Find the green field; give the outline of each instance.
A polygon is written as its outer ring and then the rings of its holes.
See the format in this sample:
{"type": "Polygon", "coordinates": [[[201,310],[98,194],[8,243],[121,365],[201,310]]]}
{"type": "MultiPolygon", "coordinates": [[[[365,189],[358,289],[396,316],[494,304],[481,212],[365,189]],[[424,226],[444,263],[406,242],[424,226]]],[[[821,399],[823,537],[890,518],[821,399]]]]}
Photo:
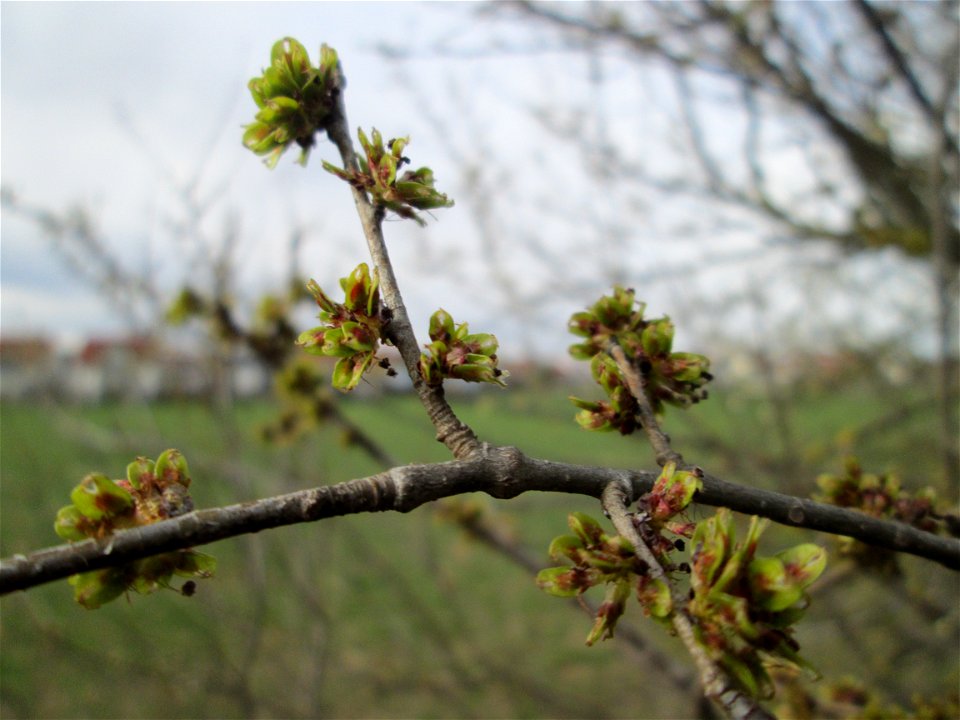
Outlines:
{"type": "MultiPolygon", "coordinates": [[[[2,717],[678,717],[693,713],[694,699],[682,696],[622,642],[584,647],[589,621],[576,607],[538,592],[530,575],[425,507],[412,513],[340,518],[217,543],[206,549],[219,560],[218,574],[189,599],[170,592],[122,599],[91,613],[74,604],[64,581],[2,599],[1,707],[2,717]]],[[[0,421],[0,551],[4,557],[56,543],[52,519],[80,478],[93,469],[119,476],[131,458],[177,446],[191,462],[194,501],[201,507],[230,503],[370,474],[381,469],[358,449],[344,446],[336,427],[322,429],[286,447],[268,446],[257,440],[256,429],[276,412],[266,403],[242,405],[224,416],[196,402],[148,406],[117,405],[87,408],[4,404],[0,421]]],[[[914,413],[892,431],[856,433],[900,404],[916,402],[910,393],[892,399],[853,389],[841,395],[830,391],[795,402],[789,435],[774,432],[768,404],[741,394],[721,393],[668,425],[684,454],[732,480],[808,493],[817,472],[836,468],[847,450],[874,458],[877,470],[893,465],[919,477],[934,472],[935,456],[927,446],[932,418],[914,413]]],[[[924,562],[907,562],[903,581],[852,577],[818,597],[800,638],[806,652],[828,675],[851,674],[885,686],[892,700],[957,686],[957,578],[924,562]],[[838,643],[839,623],[856,632],[838,643]],[[908,598],[919,593],[927,604],[925,611],[908,598]]],[[[485,441],[516,445],[533,456],[584,463],[650,468],[650,453],[639,439],[592,435],[576,428],[565,391],[489,392],[454,405],[485,441]]],[[[376,402],[347,398],[342,407],[401,463],[448,459],[413,398],[388,396],[376,402]]],[[[590,498],[527,494],[506,503],[478,496],[490,518],[548,565],[545,548],[573,509],[600,515],[590,498]]],[[[672,639],[634,612],[631,620],[652,646],[685,661],[672,639]]],[[[764,536],[772,551],[807,536],[784,528],[764,536]]]]}

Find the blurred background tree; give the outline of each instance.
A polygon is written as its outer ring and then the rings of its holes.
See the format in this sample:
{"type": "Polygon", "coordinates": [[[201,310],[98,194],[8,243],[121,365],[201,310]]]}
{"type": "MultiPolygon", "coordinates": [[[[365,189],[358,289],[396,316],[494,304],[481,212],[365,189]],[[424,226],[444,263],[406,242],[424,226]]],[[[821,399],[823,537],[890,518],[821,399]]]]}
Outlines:
{"type": "Polygon", "coordinates": [[[585,149],[601,156],[614,182],[640,181],[665,190],[711,198],[717,211],[740,207],[796,241],[829,241],[847,255],[893,247],[904,259],[921,258],[929,266],[929,296],[935,312],[938,370],[931,377],[939,412],[943,473],[955,495],[960,489],[960,458],[958,454],[958,386],[957,303],[960,248],[957,213],[960,166],[957,95],[960,54],[956,2],[920,4],[853,2],[843,3],[703,2],[629,5],[592,5],[580,11],[529,2],[515,3],[517,11],[567,38],[571,48],[593,56],[598,82],[603,82],[601,52],[623,53],[634,63],[667,67],[673,83],[678,146],[687,161],[680,172],[659,173],[612,139],[585,149]]]}

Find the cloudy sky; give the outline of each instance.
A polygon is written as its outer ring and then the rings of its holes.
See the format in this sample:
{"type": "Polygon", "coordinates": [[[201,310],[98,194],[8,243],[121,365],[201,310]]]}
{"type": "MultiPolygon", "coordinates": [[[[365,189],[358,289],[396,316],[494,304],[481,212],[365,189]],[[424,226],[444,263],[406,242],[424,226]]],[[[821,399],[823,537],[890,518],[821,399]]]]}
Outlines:
{"type": "MultiPolygon", "coordinates": [[[[238,225],[237,265],[246,282],[270,288],[287,266],[286,237],[294,224],[310,227],[309,244],[319,243],[321,233],[328,248],[307,247],[306,259],[340,264],[321,274],[328,280],[350,271],[349,257],[360,255],[362,245],[331,253],[329,245],[355,242],[359,236],[347,196],[334,203],[320,198],[341,189],[315,163],[306,171],[286,160],[272,173],[239,144],[243,124],[252,120],[253,108],[245,83],[267,63],[273,41],[294,34],[314,53],[324,40],[338,49],[351,78],[350,121],[367,126],[416,114],[404,94],[393,89],[392,73],[375,50],[379,43],[444,32],[470,9],[398,3],[2,3],[2,183],[21,203],[61,212],[78,205],[88,210],[111,250],[134,272],[169,272],[173,284],[182,278],[183,261],[203,255],[198,242],[175,243],[172,228],[187,212],[178,194],[192,185],[196,197],[209,208],[204,226],[214,247],[227,222],[238,225]]],[[[3,332],[64,331],[94,332],[115,327],[112,310],[87,283],[75,281],[48,238],[15,213],[4,212],[2,242],[3,332]]]]}
{"type": "MultiPolygon", "coordinates": [[[[367,256],[347,188],[320,168],[319,158],[337,160],[328,144],[320,143],[307,170],[285,157],[273,172],[240,145],[241,129],[255,114],[245,83],[268,63],[272,42],[291,34],[314,56],[323,41],[337,48],[348,79],[347,108],[351,126],[379,127],[386,136],[412,135],[408,156],[434,168],[439,188],[458,200],[454,209],[436,211],[426,230],[407,222],[387,222],[386,233],[408,305],[421,333],[431,312],[440,305],[477,330],[492,330],[524,349],[565,347],[564,317],[594,300],[610,277],[629,284],[646,283],[643,267],[662,267],[661,247],[683,262],[701,257],[675,237],[677,217],[695,225],[698,215],[689,205],[670,206],[669,199],[592,191],[592,180],[543,128],[543,109],[569,98],[606,110],[612,119],[606,127],[574,112],[549,117],[599,137],[605,132],[652,164],[659,160],[662,131],[677,119],[651,99],[662,95],[656,71],[638,71],[607,58],[605,90],[593,96],[588,61],[560,51],[557,40],[501,17],[491,20],[475,3],[2,3],[1,184],[23,206],[63,212],[78,206],[88,212],[111,255],[129,272],[148,275],[161,292],[172,294],[185,282],[209,283],[209,258],[234,236],[235,291],[241,300],[278,287],[290,265],[289,240],[293,228],[304,230],[298,261],[303,272],[329,287],[367,256]],[[530,289],[562,278],[572,290],[548,312],[555,330],[524,328],[530,289]],[[193,233],[183,231],[190,215],[189,196],[204,209],[193,233]],[[480,239],[478,214],[495,198],[487,213],[486,244],[480,239]],[[536,207],[559,202],[570,211],[537,215],[536,207]],[[470,186],[471,173],[493,158],[479,186],[470,186]],[[642,211],[643,223],[618,221],[627,208],[642,211]],[[618,261],[617,243],[632,249],[629,263],[618,261]],[[528,212],[510,210],[513,195],[524,198],[528,212]],[[383,56],[384,45],[403,51],[404,60],[383,56]],[[550,242],[552,261],[536,250],[550,242]],[[512,238],[536,237],[529,247],[512,238]]],[[[46,234],[20,213],[4,209],[0,247],[0,321],[4,334],[52,334],[61,339],[124,331],[123,308],[81,278],[46,234]]],[[[655,313],[683,313],[682,299],[651,286],[644,293],[655,313]]],[[[749,227],[725,240],[730,253],[758,246],[749,227]]],[[[777,296],[802,302],[786,285],[777,296]]]]}
{"type": "MultiPolygon", "coordinates": [[[[306,171],[286,156],[272,173],[240,145],[242,126],[252,120],[254,108],[245,84],[268,63],[271,44],[287,34],[298,38],[314,56],[323,41],[337,48],[348,79],[348,116],[353,127],[379,127],[387,136],[413,135],[408,155],[435,170],[439,188],[454,196],[462,174],[444,143],[470,143],[471,137],[454,103],[494,110],[482,123],[486,145],[510,158],[533,136],[534,122],[518,104],[551,90],[538,80],[554,60],[548,51],[518,59],[489,51],[489,29],[477,20],[478,4],[469,3],[2,3],[2,183],[21,206],[64,212],[79,206],[92,217],[98,236],[128,271],[162,278],[159,289],[173,292],[183,281],[206,282],[210,254],[220,248],[227,228],[234,228],[238,294],[248,297],[277,287],[289,265],[288,239],[293,227],[305,230],[300,257],[302,271],[329,286],[367,257],[347,189],[320,169],[318,156],[335,161],[331,146],[322,142],[306,171]],[[189,213],[184,192],[203,205],[202,237],[183,237],[182,226],[189,213]],[[405,61],[385,59],[380,49],[387,44],[411,56],[405,61]],[[456,57],[437,62],[430,47],[451,47],[456,57]]],[[[124,331],[115,303],[79,277],[37,224],[8,209],[2,219],[2,326],[6,334],[51,333],[59,337],[124,331]]],[[[479,260],[466,212],[438,211],[425,231],[400,221],[388,224],[388,235],[411,309],[424,317],[440,305],[473,324],[495,321],[497,312],[476,302],[485,295],[482,285],[463,283],[479,260]]],[[[510,42],[511,28],[498,26],[499,42],[510,42]]],[[[480,148],[458,148],[476,162],[480,148]]],[[[535,168],[528,180],[543,183],[535,168]]]]}

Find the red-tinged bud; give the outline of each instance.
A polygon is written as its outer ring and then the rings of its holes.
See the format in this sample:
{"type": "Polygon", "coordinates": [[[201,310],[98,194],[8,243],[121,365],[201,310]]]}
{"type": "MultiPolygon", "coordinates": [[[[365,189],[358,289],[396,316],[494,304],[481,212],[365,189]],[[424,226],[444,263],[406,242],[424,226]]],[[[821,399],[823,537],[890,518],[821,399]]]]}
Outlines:
{"type": "Polygon", "coordinates": [[[153,481],[155,464],[152,460],[144,457],[139,457],[133,462],[128,464],[126,474],[127,480],[131,487],[135,489],[140,488],[142,484],[148,484],[153,481]]]}
{"type": "Polygon", "coordinates": [[[191,480],[185,457],[177,449],[167,449],[157,459],[154,469],[155,481],[163,488],[174,483],[189,487],[191,480]]]}
{"type": "Polygon", "coordinates": [[[102,474],[93,473],[86,476],[82,482],[74,488],[70,496],[74,505],[83,516],[91,520],[97,521],[131,513],[133,506],[133,500],[130,493],[117,486],[114,482],[102,474]]]}

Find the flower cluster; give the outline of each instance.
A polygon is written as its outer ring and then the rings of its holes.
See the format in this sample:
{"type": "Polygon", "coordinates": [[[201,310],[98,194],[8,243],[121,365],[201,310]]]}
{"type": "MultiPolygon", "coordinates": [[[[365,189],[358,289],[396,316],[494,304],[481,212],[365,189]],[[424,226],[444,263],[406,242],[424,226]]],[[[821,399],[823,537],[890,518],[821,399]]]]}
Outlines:
{"type": "Polygon", "coordinates": [[[246,127],[243,138],[244,145],[258,155],[265,155],[268,167],[273,168],[287,148],[295,142],[301,149],[300,163],[305,165],[316,131],[323,129],[334,106],[339,88],[336,70],[338,62],[337,52],[326,45],[321,46],[319,66],[312,67],[306,49],[294,39],[287,37],[274,44],[271,53],[271,63],[261,76],[251,79],[248,85],[251,94],[259,109],[255,121],[246,127]]]}
{"type": "Polygon", "coordinates": [[[454,206],[454,201],[435,190],[433,172],[429,167],[422,167],[416,170],[408,170],[398,175],[401,168],[411,161],[402,154],[409,141],[408,137],[389,140],[385,145],[380,131],[372,129],[372,140],[359,128],[358,137],[365,155],[359,169],[341,169],[327,162],[323,163],[323,168],[357,188],[370,193],[374,205],[392,211],[401,217],[414,220],[421,225],[426,224],[416,211],[454,206]]]}
{"type": "MultiPolygon", "coordinates": [[[[661,620],[667,618],[672,610],[671,590],[664,582],[650,576],[647,564],[636,555],[633,545],[621,536],[608,536],[596,521],[581,513],[573,513],[568,521],[574,535],[556,537],[548,550],[554,560],[565,558],[573,564],[573,568],[564,566],[545,569],[538,574],[537,583],[545,591],[556,596],[567,597],[581,594],[593,586],[602,584],[607,586],[606,596],[598,611],[586,644],[591,645],[598,640],[612,637],[618,619],[623,614],[633,587],[645,614],[661,620]]],[[[670,572],[686,568],[671,562],[671,553],[685,544],[682,538],[690,538],[695,530],[692,523],[674,520],[675,516],[681,515],[702,486],[701,473],[697,471],[678,471],[674,463],[668,463],[663,469],[651,490],[640,498],[634,523],[639,533],[664,569],[670,572]],[[670,539],[662,534],[665,529],[680,538],[670,539]]]]}
{"type": "MultiPolygon", "coordinates": [[[[957,519],[937,511],[937,496],[932,487],[922,490],[913,495],[901,488],[900,479],[894,474],[888,473],[877,475],[864,472],[856,458],[847,458],[842,476],[823,474],[816,481],[822,492],[814,496],[816,500],[841,507],[856,509],[874,517],[902,522],[928,532],[939,532],[946,524],[957,519]]],[[[850,537],[840,537],[838,541],[841,554],[851,557],[863,566],[883,572],[892,573],[899,572],[897,556],[893,551],[874,548],[850,537]]]]}
{"type": "Polygon", "coordinates": [[[774,675],[783,701],[774,709],[776,717],[811,718],[815,717],[832,718],[860,718],[864,720],[885,720],[890,718],[924,720],[954,720],[960,716],[960,693],[955,690],[936,697],[925,697],[918,693],[913,694],[906,707],[888,701],[875,689],[870,689],[854,677],[848,676],[812,687],[807,683],[801,683],[796,672],[779,672],[774,675]]]}
{"type": "Polygon", "coordinates": [[[338,358],[332,377],[333,386],[344,391],[353,390],[374,361],[380,343],[384,321],[381,315],[381,303],[379,291],[379,277],[376,270],[371,274],[367,265],[361,262],[350,275],[341,279],[340,284],[345,294],[344,303],[334,303],[312,279],[307,286],[320,308],[319,318],[324,325],[300,333],[297,343],[305,348],[308,353],[338,358]]]}
{"type": "Polygon", "coordinates": [[[576,419],[582,427],[592,430],[616,430],[625,436],[640,427],[637,402],[630,391],[621,370],[608,353],[613,343],[620,345],[643,379],[646,391],[655,413],[662,414],[664,403],[685,407],[707,397],[705,386],[712,377],[709,372],[709,360],[702,355],[672,351],[674,327],[669,318],[644,319],[645,304],[636,302],[634,291],[617,286],[611,295],[602,297],[586,311],[573,314],[568,324],[569,331],[585,340],[570,347],[569,353],[578,360],[591,360],[591,371],[594,379],[604,390],[609,400],[589,401],[574,397],[570,398],[580,410],[576,419]]]}
{"type": "Polygon", "coordinates": [[[539,572],[536,581],[541,590],[558,597],[571,597],[579,595],[596,585],[606,585],[606,595],[598,610],[586,643],[591,646],[598,640],[612,638],[618,620],[623,614],[633,586],[646,611],[655,617],[666,617],[671,609],[670,590],[663,582],[652,579],[648,574],[649,566],[637,557],[634,546],[622,536],[608,536],[596,520],[582,513],[572,513],[568,518],[568,524],[574,534],[555,537],[549,548],[550,557],[556,561],[566,559],[572,563],[572,567],[562,566],[547,568],[539,572]]]}
{"type": "Polygon", "coordinates": [[[678,519],[702,485],[702,472],[679,470],[671,463],[665,466],[650,492],[641,497],[632,520],[640,536],[672,583],[689,574],[690,592],[672,591],[667,582],[653,577],[647,564],[636,555],[630,542],[620,536],[608,536],[596,521],[577,512],[568,519],[574,534],[556,537],[549,548],[552,559],[566,559],[573,565],[548,568],[538,573],[537,584],[552,596],[576,597],[595,585],[606,585],[606,596],[597,613],[587,644],[611,637],[633,591],[646,615],[668,624],[673,613],[681,612],[692,620],[697,640],[714,663],[723,668],[742,689],[757,698],[769,696],[773,686],[763,662],[773,659],[785,665],[810,669],[800,656],[790,627],[801,617],[809,601],[804,590],[823,572],[827,553],[816,545],[802,544],[769,557],[757,556],[758,539],[766,524],[753,517],[745,541],[736,543],[731,513],[725,510],[698,525],[678,519]],[[676,562],[672,556],[690,543],[692,550],[689,562],[676,562]]]}
{"type": "Polygon", "coordinates": [[[772,696],[773,684],[764,666],[765,659],[811,670],[798,653],[799,645],[793,637],[791,626],[801,618],[810,602],[805,590],[826,568],[826,551],[815,544],[802,544],[768,557],[757,556],[758,540],[767,523],[753,516],[745,539],[738,543],[731,513],[723,508],[713,517],[700,523],[694,535],[691,563],[691,596],[686,608],[693,621],[698,641],[716,663],[723,668],[740,687],[755,698],[772,696]]]}
{"type": "MultiPolygon", "coordinates": [[[[193,503],[188,491],[190,480],[186,460],[179,451],[171,449],[164,452],[154,461],[141,457],[128,465],[126,479],[112,480],[103,474],[91,473],[71,493],[72,504],[64,507],[58,512],[54,527],[59,536],[70,541],[107,537],[117,530],[150,524],[193,511],[193,503]]],[[[121,566],[72,575],[69,581],[74,588],[76,602],[89,609],[94,609],[130,591],[146,594],[161,588],[169,588],[172,576],[210,577],[215,569],[215,559],[192,550],[180,550],[143,559],[121,566]]],[[[191,595],[196,584],[190,580],[181,587],[181,593],[191,595]]]]}
{"type": "Polygon", "coordinates": [[[508,374],[497,367],[498,342],[494,335],[485,333],[470,334],[467,323],[455,324],[453,318],[444,310],[440,309],[431,316],[429,328],[430,342],[421,356],[420,362],[421,374],[429,385],[440,385],[444,378],[460,379],[470,382],[491,382],[505,387],[503,378],[508,374]]]}

